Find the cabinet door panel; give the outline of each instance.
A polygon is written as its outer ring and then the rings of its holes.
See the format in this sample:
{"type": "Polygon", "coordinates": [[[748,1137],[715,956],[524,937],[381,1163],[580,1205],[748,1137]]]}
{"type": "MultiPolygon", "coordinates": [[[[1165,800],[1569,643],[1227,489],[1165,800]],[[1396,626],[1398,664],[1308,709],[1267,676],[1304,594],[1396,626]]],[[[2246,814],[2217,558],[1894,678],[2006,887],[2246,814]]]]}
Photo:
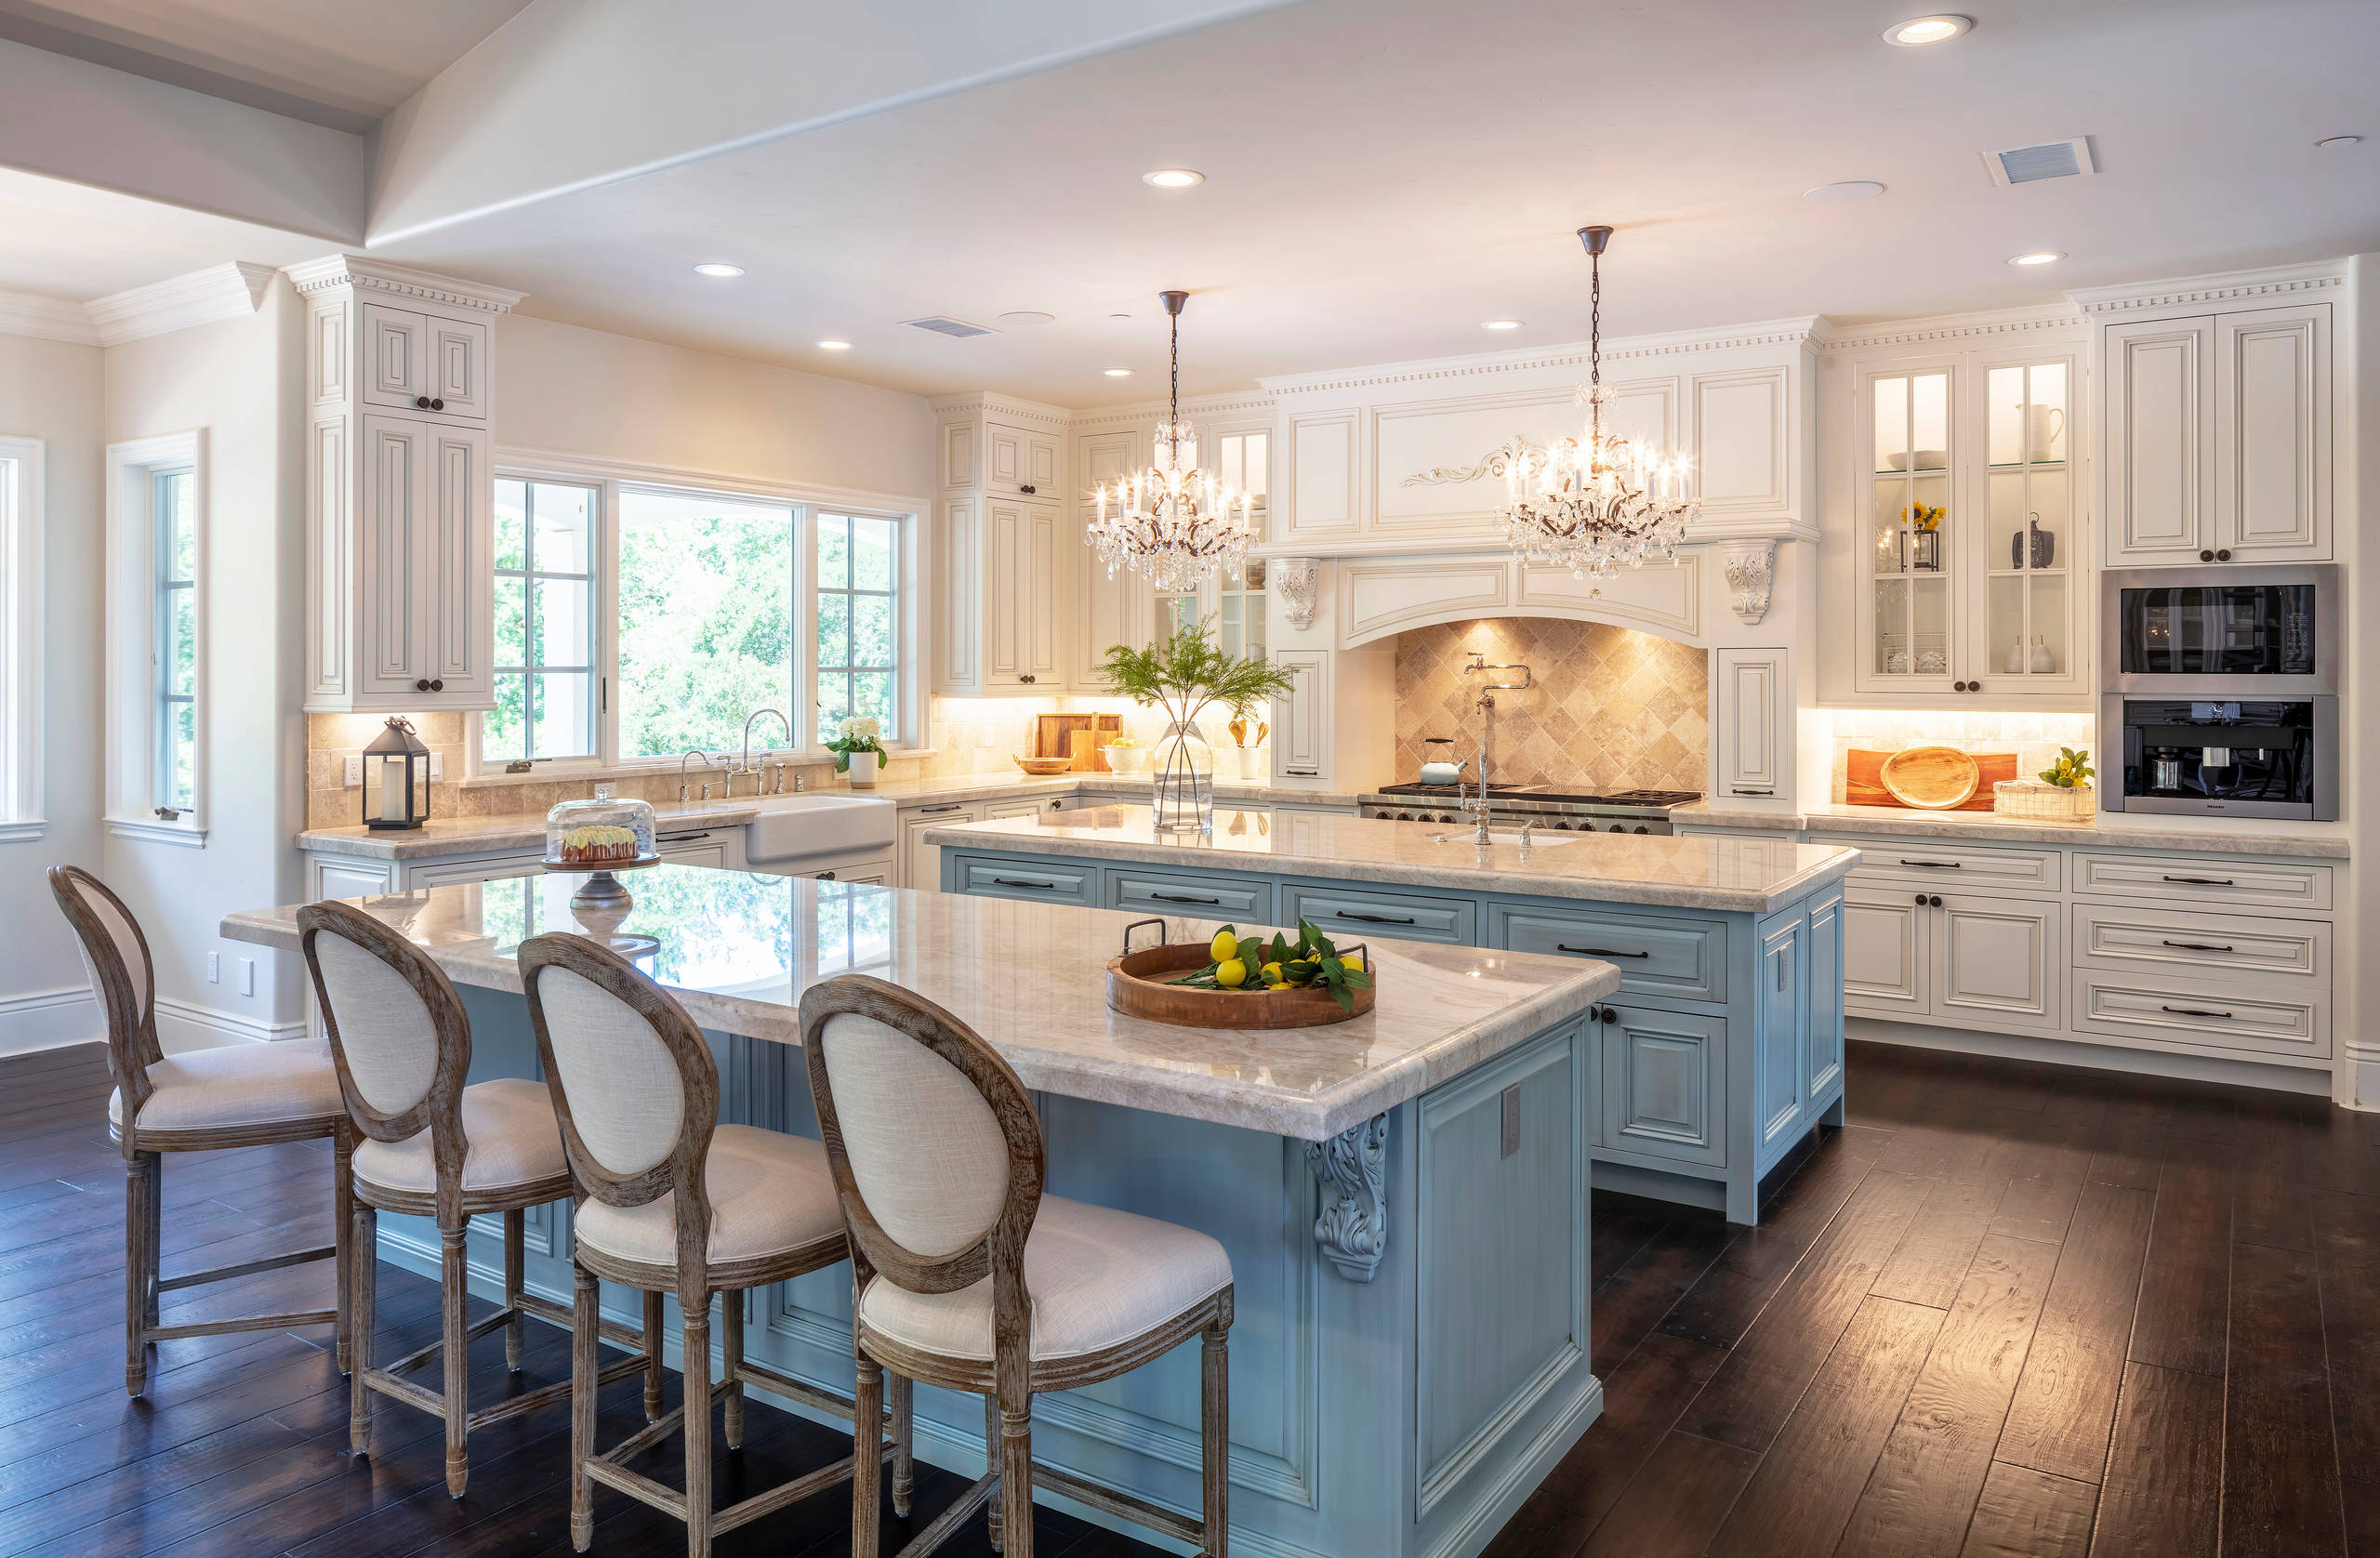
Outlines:
{"type": "Polygon", "coordinates": [[[2188,319],[2112,326],[2105,334],[2106,407],[2105,462],[2107,561],[2111,566],[2192,561],[2213,541],[2212,516],[2208,509],[2215,442],[2212,403],[2204,390],[2213,351],[2213,320],[2188,319]]]}
{"type": "Polygon", "coordinates": [[[1847,1009],[1884,1017],[1922,1017],[1931,1011],[1924,936],[1925,910],[1914,902],[1915,893],[1846,893],[1842,912],[1844,1004],[1847,1009]]]}
{"type": "Polygon", "coordinates": [[[1032,494],[1046,497],[1059,497],[1060,442],[1054,435],[1029,433],[1025,435],[1024,454],[1024,485],[1032,494]]]}
{"type": "Polygon", "coordinates": [[[1963,1011],[1974,1013],[1980,1026],[2056,1028],[2060,1015],[2060,981],[2056,962],[2062,946],[2060,904],[2009,897],[1945,896],[1939,908],[1933,909],[1935,1014],[1947,1017],[1963,1011]]]}
{"type": "Polygon", "coordinates": [[[1806,1123],[1804,1087],[1807,1071],[1808,1023],[1802,1004],[1801,985],[1806,977],[1807,920],[1798,915],[1762,931],[1760,959],[1754,972],[1754,1065],[1756,1151],[1765,1153],[1779,1142],[1797,1137],[1806,1123]]]}
{"type": "Polygon", "coordinates": [[[427,361],[429,320],[421,313],[368,302],[361,306],[362,398],[365,404],[414,410],[416,400],[429,394],[430,371],[427,361]]]}
{"type": "Polygon", "coordinates": [[[987,562],[985,644],[985,683],[1016,686],[1025,673],[1027,627],[1023,614],[1024,593],[1030,564],[1026,511],[1021,504],[993,502],[986,508],[987,562]]]}
{"type": "Polygon", "coordinates": [[[1025,516],[1026,575],[1023,609],[1025,614],[1025,672],[1036,685],[1057,689],[1062,683],[1061,658],[1061,623],[1065,615],[1061,598],[1058,545],[1058,508],[1050,505],[1028,506],[1025,516]]]}
{"type": "Polygon", "coordinates": [[[2312,306],[2224,315],[2215,320],[2216,544],[2233,550],[2233,561],[2305,561],[2331,556],[2329,512],[2330,423],[2329,307],[2312,306]]]}
{"type": "Polygon", "coordinates": [[[940,846],[924,843],[921,836],[929,829],[983,819],[980,803],[951,802],[904,810],[900,815],[902,837],[900,848],[901,884],[911,891],[941,891],[940,846]]]}
{"type": "MultiPolygon", "coordinates": [[[[1106,690],[1104,664],[1107,649],[1118,643],[1139,650],[1148,643],[1154,622],[1154,600],[1144,577],[1119,567],[1113,575],[1079,535],[1092,514],[1089,505],[1078,505],[1078,518],[1061,550],[1070,548],[1078,604],[1067,617],[1078,626],[1067,680],[1074,692],[1104,695],[1106,690]]],[[[1087,493],[1120,480],[1130,464],[1133,442],[1132,435],[1117,433],[1083,440],[1078,459],[1082,473],[1078,491],[1087,493]]]]}
{"type": "Polygon", "coordinates": [[[1599,1025],[1602,1052],[1602,1126],[1597,1145],[1609,1149],[1715,1166],[1726,1163],[1726,1023],[1724,1018],[1617,1005],[1615,1021],[1599,1025]]]}
{"type": "Polygon", "coordinates": [[[1789,793],[1782,753],[1789,747],[1779,719],[1790,718],[1791,699],[1779,696],[1790,685],[1787,650],[1781,649],[1723,649],[1717,652],[1719,716],[1716,790],[1723,795],[1769,799],[1789,793]]]}
{"type": "Polygon", "coordinates": [[[425,424],[407,418],[369,416],[364,418],[363,501],[358,537],[361,570],[358,591],[362,678],[359,694],[414,694],[416,681],[427,678],[418,634],[429,582],[420,575],[430,551],[422,535],[429,502],[423,491],[429,467],[425,424]]]}
{"type": "Polygon", "coordinates": [[[423,575],[430,584],[426,616],[426,676],[443,681],[445,697],[488,692],[493,648],[492,475],[487,463],[488,436],[484,431],[433,425],[424,429],[429,478],[422,497],[429,506],[422,535],[426,549],[423,575]]]}
{"type": "Polygon", "coordinates": [[[436,414],[448,416],[485,417],[489,413],[492,398],[487,381],[489,329],[483,323],[431,317],[427,320],[426,368],[428,384],[425,393],[443,403],[436,414]]]}
{"type": "Polygon", "coordinates": [[[1327,776],[1326,755],[1328,712],[1327,651],[1279,651],[1275,661],[1292,677],[1289,693],[1273,702],[1274,746],[1276,772],[1286,776],[1327,776]]]}
{"type": "Polygon", "coordinates": [[[1017,429],[987,424],[986,431],[987,452],[986,486],[1014,493],[1025,478],[1025,435],[1017,429]]]}
{"type": "Polygon", "coordinates": [[[1805,1097],[1815,1099],[1834,1088],[1842,1080],[1844,1058],[1843,1012],[1844,903],[1836,901],[1812,907],[1809,916],[1808,971],[1811,986],[1805,1097]]]}

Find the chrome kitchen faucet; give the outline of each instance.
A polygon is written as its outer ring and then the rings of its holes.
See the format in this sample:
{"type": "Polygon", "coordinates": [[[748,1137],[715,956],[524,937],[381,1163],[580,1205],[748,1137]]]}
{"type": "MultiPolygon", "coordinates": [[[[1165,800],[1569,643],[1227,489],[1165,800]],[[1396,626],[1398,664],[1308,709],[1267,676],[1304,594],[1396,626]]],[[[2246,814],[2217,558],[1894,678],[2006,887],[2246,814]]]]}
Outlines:
{"type": "Polygon", "coordinates": [[[1533,685],[1533,672],[1526,664],[1486,664],[1483,652],[1473,651],[1465,673],[1482,675],[1481,692],[1476,706],[1482,713],[1483,724],[1478,770],[1478,788],[1475,805],[1467,797],[1461,805],[1465,815],[1475,817],[1474,843],[1484,848],[1491,843],[1489,813],[1489,778],[1492,758],[1492,740],[1495,705],[1494,691],[1526,691],[1533,685]],[[1501,682],[1486,680],[1491,673],[1518,671],[1524,679],[1519,683],[1501,682]]]}

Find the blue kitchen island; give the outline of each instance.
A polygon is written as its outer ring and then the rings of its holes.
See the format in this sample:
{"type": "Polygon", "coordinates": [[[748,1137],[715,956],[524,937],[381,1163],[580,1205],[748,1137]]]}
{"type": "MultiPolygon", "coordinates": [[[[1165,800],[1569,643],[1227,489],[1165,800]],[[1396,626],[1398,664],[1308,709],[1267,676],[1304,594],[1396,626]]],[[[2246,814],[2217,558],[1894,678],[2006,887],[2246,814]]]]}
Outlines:
{"type": "MultiPolygon", "coordinates": [[[[1036,1093],[1054,1193],[1192,1225],[1222,1241],[1235,1266],[1236,1320],[1230,1336],[1231,1539],[1235,1552],[1342,1558],[1462,1558],[1479,1551],[1602,1410],[1602,1388],[1589,1366],[1589,1142],[1598,1129],[1598,1013],[1621,979],[1607,962],[1370,937],[1378,1005],[1353,1022],[1277,1032],[1188,1030],[1124,1018],[1105,1008],[1104,966],[1140,914],[1079,903],[926,892],[668,865],[622,876],[638,901],[619,931],[659,938],[646,966],[712,1036],[727,1120],[815,1135],[796,1018],[802,990],[839,972],[866,971],[941,1002],[994,1044],[1036,1093]]],[[[425,949],[459,987],[473,1025],[473,1079],[538,1075],[514,953],[526,935],[576,929],[567,904],[581,878],[539,875],[350,900],[425,949]]],[[[1196,1342],[1118,1380],[1036,1400],[1036,1457],[1193,1515],[1199,1507],[1199,1375],[1196,1342]]],[[[847,1396],[853,1380],[847,1264],[748,1295],[747,1347],[763,1362],[847,1396]]],[[[916,1406],[919,1455],[972,1479],[984,1468],[981,1401],[920,1387],[916,1406]]],[[[568,1203],[529,1213],[528,1284],[557,1300],[570,1293],[568,1203]]],[[[437,1236],[425,1221],[383,1215],[382,1257],[434,1275],[437,1236]]],[[[295,951],[295,906],[230,916],[226,937],[295,951]]],[[[1252,930],[1262,915],[1164,915],[1168,939],[1206,939],[1225,918],[1252,930]]],[[[493,1229],[473,1232],[474,1282],[495,1296],[500,1248],[493,1229]]],[[[605,1287],[606,1311],[634,1324],[634,1297],[605,1287]]]]}

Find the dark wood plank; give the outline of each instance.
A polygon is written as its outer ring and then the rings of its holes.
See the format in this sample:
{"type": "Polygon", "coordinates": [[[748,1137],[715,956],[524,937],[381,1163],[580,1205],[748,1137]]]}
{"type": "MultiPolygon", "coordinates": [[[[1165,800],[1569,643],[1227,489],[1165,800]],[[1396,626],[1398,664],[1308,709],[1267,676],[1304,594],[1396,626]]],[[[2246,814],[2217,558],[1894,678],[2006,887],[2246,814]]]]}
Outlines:
{"type": "Polygon", "coordinates": [[[1648,1245],[1683,1209],[1673,1205],[1622,1194],[1600,1194],[1594,1196],[1591,1220],[1590,1270],[1599,1281],[1604,1274],[1614,1272],[1648,1245]]]}
{"type": "Polygon", "coordinates": [[[2224,1368],[2229,1294],[2231,1186],[2223,1169],[2202,1162],[2169,1160],[2161,1172],[2129,1351],[2133,1362],[2219,1376],[2224,1368]]]}
{"type": "Polygon", "coordinates": [[[1983,1241],[1844,1529],[1837,1558],[1956,1558],[1972,1512],[1991,1467],[1992,1454],[2056,1264],[2057,1249],[2039,1242],[1993,1236],[1983,1241]]]}
{"type": "Polygon", "coordinates": [[[1664,1332],[1719,1346],[1734,1346],[1871,1169],[1871,1162],[1838,1149],[1818,1155],[1779,1191],[1756,1227],[1739,1230],[1723,1256],[1688,1292],[1659,1327],[1664,1332]]]}
{"type": "Polygon", "coordinates": [[[2380,1479],[2380,1200],[2323,1190],[2308,1197],[2315,1220],[2325,1353],[2330,1380],[2334,1431],[2342,1465],[2351,1472],[2369,1468],[2380,1479]]]}
{"type": "Polygon", "coordinates": [[[2346,1551],[2329,1376],[2324,1354],[2322,1306],[2315,1259],[2306,1253],[2240,1245],[2234,1250],[2225,1443],[2241,1450],[2224,1457],[2221,1551],[2227,1558],[2324,1558],[2346,1551]]]}
{"type": "Polygon", "coordinates": [[[2153,1192],[2162,1165],[2166,1133],[2149,1104],[2136,1101],[2126,1101],[2109,1109],[2099,1142],[2084,1177],[2092,1182],[2153,1192]]]}
{"type": "Polygon", "coordinates": [[[1754,1453],[1685,1433],[1673,1431],[1661,1443],[1580,1554],[1580,1558],[1696,1558],[1702,1553],[1762,1458],[1754,1453]]]}
{"type": "Polygon", "coordinates": [[[1997,1459],[2095,1485],[2102,1474],[2151,1220],[2152,1197],[2143,1191],[2093,1182],[2083,1188],[1996,1452],[1997,1459]]]}
{"type": "Polygon", "coordinates": [[[1933,1185],[1880,1168],[1866,1178],[1835,1221],[1811,1250],[1680,1421],[1685,1430],[1755,1451],[1765,1450],[1859,1308],[1933,1185]]]}
{"type": "Polygon", "coordinates": [[[2222,1482],[2224,1381],[2207,1375],[2134,1365],[2127,1367],[2100,1503],[2092,1558],[2216,1558],[2222,1482]]]}
{"type": "Polygon", "coordinates": [[[2071,1174],[2012,1179],[2006,1186],[1988,1230],[1994,1235],[2031,1239],[2055,1244],[2064,1241],[2084,1179],[2080,1171],[2071,1174]]]}
{"type": "Polygon", "coordinates": [[[1739,1231],[1714,1214],[1700,1216],[1681,1215],[1596,1287],[1590,1306],[1593,1367],[1600,1375],[1613,1368],[1634,1351],[1729,1247],[1739,1231]]]}
{"type": "Polygon", "coordinates": [[[2093,1513],[2099,1490],[2092,1485],[1996,1462],[1981,1494],[1961,1558],[2086,1558],[2091,1542],[2093,1513]]]}
{"type": "Polygon", "coordinates": [[[2003,1196],[2004,1185],[1988,1181],[1945,1180],[1935,1185],[1871,1288],[1875,1295],[1943,1310],[1952,1303],[2003,1196]]]}
{"type": "Polygon", "coordinates": [[[2351,1558],[2380,1558],[2380,1481],[2368,1481],[2350,1476],[2342,1479],[2342,1495],[2348,1549],[2351,1558]]]}
{"type": "Polygon", "coordinates": [[[1724,1523],[1709,1550],[1712,1558],[1823,1558],[1833,1551],[1870,1473],[1939,1331],[1944,1315],[1938,1310],[1874,1297],[1865,1299],[1724,1523]]]}

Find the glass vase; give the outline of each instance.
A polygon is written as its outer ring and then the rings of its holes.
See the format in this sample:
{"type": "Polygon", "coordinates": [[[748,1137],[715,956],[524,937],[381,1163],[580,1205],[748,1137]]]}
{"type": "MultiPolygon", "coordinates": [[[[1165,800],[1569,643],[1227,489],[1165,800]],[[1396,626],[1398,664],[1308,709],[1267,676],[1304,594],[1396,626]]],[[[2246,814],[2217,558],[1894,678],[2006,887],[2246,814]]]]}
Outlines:
{"type": "Polygon", "coordinates": [[[1194,721],[1172,722],[1153,749],[1154,794],[1154,830],[1160,835],[1201,835],[1212,833],[1215,754],[1194,721]]]}

